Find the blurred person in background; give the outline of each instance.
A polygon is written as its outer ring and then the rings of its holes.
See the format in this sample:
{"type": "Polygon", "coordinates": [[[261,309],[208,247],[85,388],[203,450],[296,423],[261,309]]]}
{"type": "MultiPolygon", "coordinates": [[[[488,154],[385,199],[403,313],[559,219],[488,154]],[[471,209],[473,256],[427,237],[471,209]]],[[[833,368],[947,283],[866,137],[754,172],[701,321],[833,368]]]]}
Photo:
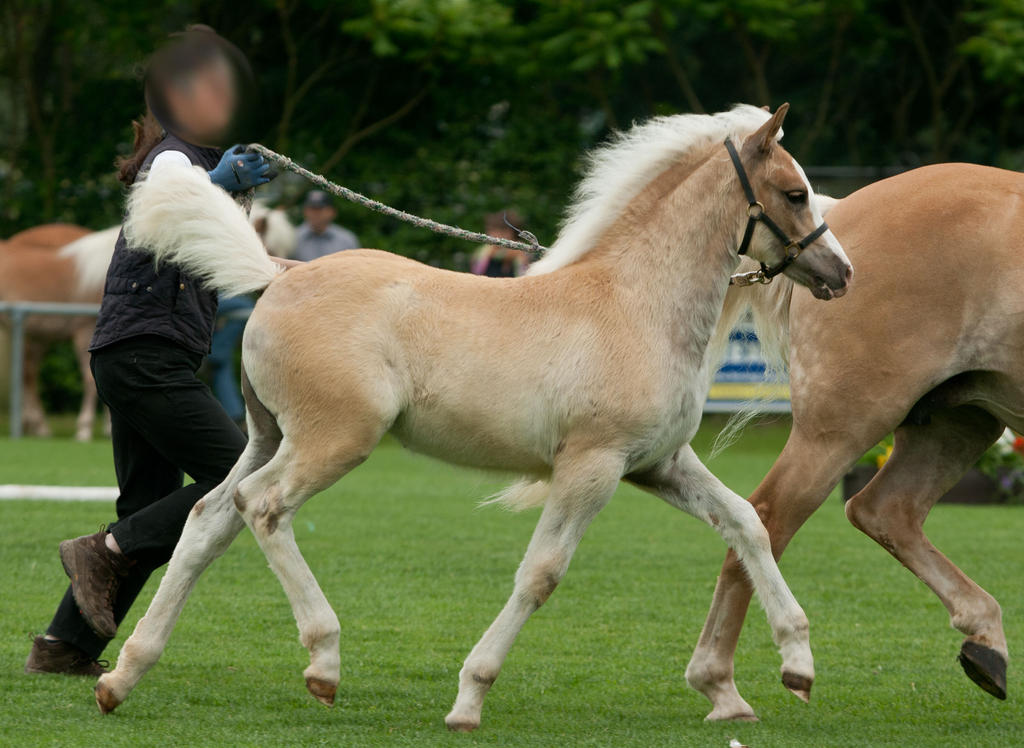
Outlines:
{"type": "MultiPolygon", "coordinates": [[[[517,277],[524,274],[529,264],[529,257],[525,252],[494,245],[482,245],[474,254],[471,264],[471,273],[493,277],[517,277]]],[[[489,213],[485,219],[485,233],[494,237],[514,240],[518,240],[518,232],[507,224],[520,227],[522,219],[513,212],[489,213]]]]}
{"type": "MultiPolygon", "coordinates": [[[[152,572],[169,560],[193,504],[226,477],[246,444],[245,436],[195,373],[210,347],[218,296],[172,264],[155,265],[151,253],[130,248],[122,231],[117,241],[91,346],[91,365],[100,396],[110,408],[114,462],[120,494],[116,502],[117,521],[96,533],[60,543],[61,562],[71,582],[44,636],[35,637],[25,672],[97,676],[105,672],[98,659],[152,572]],[[184,472],[195,482],[183,487],[184,472]]],[[[146,116],[136,123],[133,154],[118,161],[120,180],[129,186],[154,170],[203,168],[213,182],[231,193],[241,193],[269,181],[269,163],[236,145],[223,152],[218,146],[232,141],[251,77],[244,55],[208,27],[198,26],[172,36],[172,41],[154,54],[147,67],[145,81],[146,116]]]]}
{"type": "MultiPolygon", "coordinates": [[[[210,353],[207,359],[212,391],[227,413],[241,428],[245,428],[245,409],[240,387],[240,373],[237,356],[247,320],[254,307],[254,299],[248,296],[221,297],[220,297],[210,353]]],[[[294,253],[295,231],[283,210],[270,208],[260,201],[254,201],[250,213],[250,220],[269,253],[278,257],[289,257],[294,253]]]]}
{"type": "Polygon", "coordinates": [[[303,205],[304,222],[298,230],[295,258],[301,261],[311,261],[330,254],[360,247],[359,241],[354,233],[334,223],[337,212],[329,195],[325,192],[318,190],[308,192],[303,205]]]}
{"type": "Polygon", "coordinates": [[[248,316],[254,308],[254,301],[247,296],[232,296],[219,298],[217,314],[207,363],[209,367],[211,388],[215,396],[231,419],[243,429],[245,422],[245,407],[241,392],[239,371],[236,365],[236,353],[243,335],[248,316]]]}

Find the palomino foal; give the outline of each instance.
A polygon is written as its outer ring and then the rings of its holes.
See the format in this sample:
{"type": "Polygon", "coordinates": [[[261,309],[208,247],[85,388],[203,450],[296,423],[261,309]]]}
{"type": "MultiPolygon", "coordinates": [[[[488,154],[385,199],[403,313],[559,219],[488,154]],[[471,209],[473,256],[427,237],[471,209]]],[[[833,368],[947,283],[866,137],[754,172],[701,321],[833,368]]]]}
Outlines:
{"type": "Polygon", "coordinates": [[[187,595],[201,571],[227,547],[244,523],[250,527],[286,591],[311,662],[305,673],[308,688],[321,702],[332,704],[339,679],[339,623],[295,543],[291,522],[298,507],[362,462],[387,431],[414,450],[460,464],[515,472],[527,478],[500,497],[509,506],[544,505],[507,604],[465,661],[448,728],[467,731],[479,726],[483,700],[525,620],[546,601],[562,578],[584,531],[624,477],[714,526],[743,560],[766,610],[788,688],[805,698],[814,676],[806,619],[771,557],[768,537],[751,506],[711,475],[687,445],[698,426],[711,368],[705,350],[720,313],[749,215],[764,211],[784,234],[806,237],[806,253],[757,226],[747,242],[752,259],[780,264],[788,251],[787,273],[825,299],[845,292],[852,270],[833,236],[814,230],[822,222],[801,169],[776,141],[787,107],[772,114],[744,105],[724,114],[667,117],[639,126],[596,154],[559,242],[525,279],[490,279],[438,270],[389,253],[365,250],[341,253],[279,275],[231,199],[195,170],[166,170],[133,188],[127,228],[134,242],[230,294],[266,288],[249,322],[242,347],[250,442],[228,479],[195,506],[151,608],[122,649],[116,669],[98,682],[95,696],[103,713],[115,709],[159,657],[187,595]],[[750,208],[737,174],[745,174],[762,205],[750,208]],[[473,384],[486,380],[505,395],[497,401],[473,384]],[[737,168],[723,142],[740,137],[737,168]]]}

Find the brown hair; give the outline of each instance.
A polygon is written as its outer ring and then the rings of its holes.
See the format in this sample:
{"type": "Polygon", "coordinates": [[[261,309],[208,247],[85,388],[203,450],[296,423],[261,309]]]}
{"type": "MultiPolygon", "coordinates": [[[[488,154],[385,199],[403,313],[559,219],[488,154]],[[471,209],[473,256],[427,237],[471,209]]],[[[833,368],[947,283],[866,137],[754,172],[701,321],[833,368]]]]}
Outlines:
{"type": "Polygon", "coordinates": [[[115,162],[118,172],[118,179],[126,185],[132,185],[146,158],[152,150],[163,138],[163,129],[151,112],[147,110],[143,116],[132,122],[134,136],[133,151],[131,155],[118,157],[115,162]]]}

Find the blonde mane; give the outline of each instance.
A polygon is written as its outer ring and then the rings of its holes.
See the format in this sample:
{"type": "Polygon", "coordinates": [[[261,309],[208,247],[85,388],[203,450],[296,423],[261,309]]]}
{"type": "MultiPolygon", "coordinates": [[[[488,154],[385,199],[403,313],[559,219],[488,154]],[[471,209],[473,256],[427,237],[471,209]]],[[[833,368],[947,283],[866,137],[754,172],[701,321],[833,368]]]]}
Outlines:
{"type": "Polygon", "coordinates": [[[575,191],[557,240],[543,257],[531,266],[529,275],[543,274],[571,264],[588,252],[621,214],[626,205],[660,174],[687,153],[705,149],[732,136],[745,136],[756,130],[771,116],[768,112],[755,106],[740,104],[728,111],[715,114],[688,114],[656,117],[616,135],[588,155],[585,173],[575,191]]]}

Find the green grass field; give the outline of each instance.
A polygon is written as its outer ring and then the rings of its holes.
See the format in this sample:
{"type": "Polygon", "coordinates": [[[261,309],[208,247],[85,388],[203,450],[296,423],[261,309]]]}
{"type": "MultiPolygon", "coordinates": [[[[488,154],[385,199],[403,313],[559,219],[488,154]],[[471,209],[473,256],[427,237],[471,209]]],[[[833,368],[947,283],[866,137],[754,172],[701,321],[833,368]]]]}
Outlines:
{"type": "MultiPolygon", "coordinates": [[[[286,599],[250,535],[244,534],[199,582],[162,660],[117,713],[100,717],[87,679],[22,674],[30,633],[42,631],[66,583],[56,552],[58,541],[94,530],[111,519],[111,507],[96,503],[0,502],[0,745],[229,745],[443,745],[447,746],[666,745],[726,747],[732,737],[750,746],[1010,746],[1024,744],[1024,716],[1016,670],[1011,663],[1009,701],[998,702],[969,683],[954,660],[962,637],[949,628],[946,612],[930,592],[880,548],[847,524],[839,500],[832,497],[797,537],[782,561],[783,571],[809,616],[818,677],[809,707],[784,690],[763,613],[755,605],[742,636],[736,682],[763,721],[757,724],[703,724],[709,704],[684,684],[683,672],[707,609],[725,546],[710,528],[625,485],[586,535],[563,585],[525,627],[485,705],[482,729],[471,735],[448,735],[442,721],[452,703],[462,660],[504,603],[537,515],[476,508],[475,501],[501,485],[500,479],[442,465],[384,443],[366,464],[301,510],[294,524],[299,543],[342,622],[342,672],[337,704],[328,710],[306,694],[301,673],[307,663],[286,599]]],[[[1023,507],[938,507],[926,527],[937,545],[1000,600],[1012,651],[1024,643],[1023,507]]],[[[114,484],[108,442],[0,441],[0,483],[114,484]]],[[[731,487],[746,496],[768,470],[786,437],[785,421],[749,428],[741,441],[709,465],[731,487]]],[[[154,592],[154,578],[106,654],[112,661],[154,592]]],[[[702,428],[698,446],[703,455],[720,420],[702,428]]]]}

